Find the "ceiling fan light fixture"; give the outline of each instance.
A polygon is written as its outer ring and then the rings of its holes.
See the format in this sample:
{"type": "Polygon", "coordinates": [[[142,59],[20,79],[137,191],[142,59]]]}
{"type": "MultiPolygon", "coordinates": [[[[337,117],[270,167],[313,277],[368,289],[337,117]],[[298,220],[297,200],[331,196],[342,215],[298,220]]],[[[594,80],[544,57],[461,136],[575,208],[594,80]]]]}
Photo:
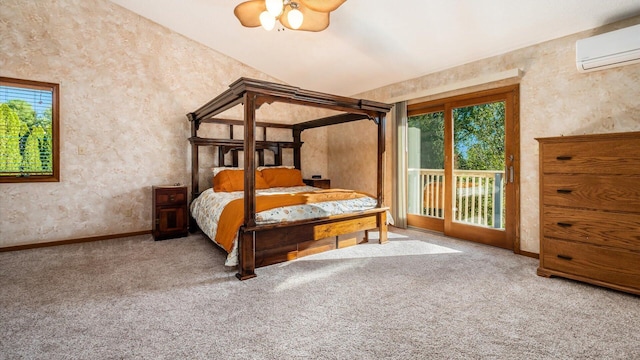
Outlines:
{"type": "Polygon", "coordinates": [[[278,18],[282,13],[283,12],[284,4],[283,0],[265,0],[266,9],[274,18],[278,18]]]}
{"type": "Polygon", "coordinates": [[[253,28],[254,27],[262,27],[266,30],[270,30],[274,28],[277,22],[280,22],[284,28],[302,31],[317,32],[325,30],[329,26],[330,20],[330,12],[335,10],[343,4],[347,0],[246,0],[237,5],[234,9],[234,14],[240,22],[242,26],[253,28]]]}
{"type": "Polygon", "coordinates": [[[268,31],[272,30],[275,26],[276,20],[269,11],[264,11],[259,15],[260,23],[264,29],[268,31]]]}
{"type": "Polygon", "coordinates": [[[298,4],[293,2],[289,5],[293,8],[288,12],[287,17],[287,19],[290,25],[293,29],[299,29],[304,21],[304,17],[302,13],[298,8],[298,4]]]}

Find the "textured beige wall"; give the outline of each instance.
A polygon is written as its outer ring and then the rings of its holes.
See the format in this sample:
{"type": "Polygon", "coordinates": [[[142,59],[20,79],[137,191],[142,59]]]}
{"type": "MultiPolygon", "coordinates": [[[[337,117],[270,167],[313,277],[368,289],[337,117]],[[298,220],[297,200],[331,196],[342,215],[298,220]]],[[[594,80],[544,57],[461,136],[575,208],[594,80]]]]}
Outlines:
{"type": "MultiPolygon", "coordinates": [[[[329,135],[328,151],[329,163],[329,175],[332,187],[360,190],[372,194],[376,194],[377,188],[376,174],[377,164],[377,125],[372,121],[362,121],[341,124],[328,127],[329,135]]],[[[388,205],[391,199],[386,197],[385,201],[388,205]]],[[[390,144],[386,153],[390,154],[390,144]]],[[[371,99],[365,95],[361,98],[371,99]]]]}
{"type": "MultiPolygon", "coordinates": [[[[640,64],[589,73],[578,73],[575,64],[575,40],[640,23],[640,16],[631,19],[590,31],[558,39],[418,78],[377,89],[358,95],[360,97],[383,101],[467,81],[481,77],[485,74],[493,74],[516,68],[525,72],[520,81],[521,175],[521,250],[539,253],[539,233],[538,144],[534,138],[552,136],[634,131],[640,130],[640,64]]],[[[371,191],[375,189],[374,173],[366,163],[373,161],[368,154],[375,153],[375,134],[371,132],[368,125],[358,123],[330,129],[329,136],[331,143],[329,150],[329,159],[332,181],[337,186],[347,186],[371,191]],[[360,149],[363,162],[355,163],[343,160],[347,143],[360,149]]],[[[502,82],[433,96],[429,98],[442,97],[506,84],[502,82]]],[[[387,173],[391,170],[391,137],[387,136],[387,173]]],[[[391,182],[386,181],[386,203],[391,204],[391,182]]],[[[391,135],[391,123],[387,133],[391,135]]]]}
{"type": "MultiPolygon", "coordinates": [[[[0,12],[0,76],[60,83],[61,98],[61,182],[54,183],[0,184],[0,247],[7,246],[151,230],[151,186],[157,184],[190,183],[189,125],[185,114],[204,104],[241,76],[277,81],[224,55],[216,52],[105,0],[3,0],[0,12]]],[[[303,158],[307,173],[326,173],[326,131],[319,131],[306,135],[303,158]]],[[[312,111],[274,106],[259,111],[259,120],[284,122],[312,117],[312,111]]],[[[226,117],[241,118],[241,110],[233,109],[226,117]]]]}

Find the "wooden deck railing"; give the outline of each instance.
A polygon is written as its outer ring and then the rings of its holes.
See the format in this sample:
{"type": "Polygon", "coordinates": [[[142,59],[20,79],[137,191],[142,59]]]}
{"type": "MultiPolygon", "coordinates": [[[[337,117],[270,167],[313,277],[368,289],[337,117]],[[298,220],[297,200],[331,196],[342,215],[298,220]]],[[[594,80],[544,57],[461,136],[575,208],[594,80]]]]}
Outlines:
{"type": "MultiPolygon", "coordinates": [[[[495,228],[503,228],[504,188],[503,171],[485,171],[455,170],[455,196],[453,208],[455,221],[495,228]]],[[[409,169],[409,213],[440,218],[444,218],[444,191],[445,187],[444,170],[438,169],[409,169]]]]}

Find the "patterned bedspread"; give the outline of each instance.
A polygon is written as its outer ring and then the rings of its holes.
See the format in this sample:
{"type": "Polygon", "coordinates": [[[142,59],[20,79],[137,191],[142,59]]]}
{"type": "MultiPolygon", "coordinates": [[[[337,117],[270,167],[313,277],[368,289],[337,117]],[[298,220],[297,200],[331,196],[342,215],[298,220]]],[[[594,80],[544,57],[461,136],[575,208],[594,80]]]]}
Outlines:
{"type": "MultiPolygon", "coordinates": [[[[256,213],[256,223],[260,225],[265,224],[318,218],[366,210],[376,208],[377,200],[368,196],[355,199],[322,202],[310,204],[281,207],[256,213]]],[[[191,213],[202,231],[213,240],[216,236],[219,219],[224,208],[230,201],[244,197],[244,193],[240,191],[234,192],[215,192],[211,189],[206,189],[191,205],[191,213]]],[[[272,188],[256,191],[257,195],[292,193],[320,190],[314,187],[306,186],[297,186],[282,188],[272,188]]],[[[228,255],[224,265],[231,266],[237,265],[237,235],[232,250],[228,255]]]]}

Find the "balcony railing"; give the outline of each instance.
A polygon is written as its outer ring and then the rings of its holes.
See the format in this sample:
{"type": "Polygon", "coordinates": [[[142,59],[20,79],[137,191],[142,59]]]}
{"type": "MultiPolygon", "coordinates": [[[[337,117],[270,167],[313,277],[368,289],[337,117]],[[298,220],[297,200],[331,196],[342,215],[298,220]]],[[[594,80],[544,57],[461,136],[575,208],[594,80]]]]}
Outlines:
{"type": "MultiPolygon", "coordinates": [[[[453,205],[453,215],[454,221],[495,228],[504,228],[504,183],[502,171],[468,170],[455,170],[455,197],[453,205]]],[[[444,191],[445,187],[444,170],[438,169],[409,169],[408,174],[409,197],[408,202],[408,213],[439,218],[444,218],[444,191]]]]}

